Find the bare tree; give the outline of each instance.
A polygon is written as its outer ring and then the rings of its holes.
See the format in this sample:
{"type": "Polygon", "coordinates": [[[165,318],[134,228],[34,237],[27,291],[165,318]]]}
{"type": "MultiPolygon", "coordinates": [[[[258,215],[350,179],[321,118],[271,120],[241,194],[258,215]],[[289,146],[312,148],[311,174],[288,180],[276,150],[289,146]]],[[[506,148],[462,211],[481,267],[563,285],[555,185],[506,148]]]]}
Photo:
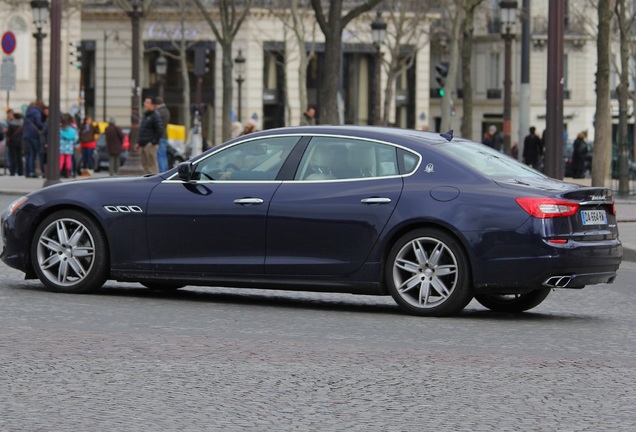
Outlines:
{"type": "Polygon", "coordinates": [[[611,28],[613,16],[613,0],[598,0],[597,12],[598,16],[597,53],[596,92],[596,109],[594,125],[595,131],[595,142],[593,151],[592,174],[592,186],[604,186],[611,168],[612,142],[612,125],[610,95],[610,58],[611,28]]]}
{"type": "Polygon", "coordinates": [[[321,94],[319,112],[321,122],[327,124],[339,124],[338,107],[338,88],[342,46],[341,45],[343,30],[353,19],[370,10],[384,0],[366,0],[343,15],[343,0],[331,0],[329,10],[325,13],[322,0],[311,0],[317,21],[325,38],[324,62],[325,66],[324,73],[321,77],[320,88],[321,94]]]}
{"type": "MultiPolygon", "coordinates": [[[[282,0],[277,8],[272,8],[272,13],[283,23],[284,40],[288,40],[288,32],[291,32],[293,38],[296,44],[297,48],[299,64],[298,71],[299,104],[301,112],[305,112],[308,106],[307,77],[307,70],[315,51],[315,42],[316,28],[317,24],[311,15],[311,24],[307,23],[311,7],[307,0],[282,0]],[[307,43],[309,43],[309,49],[307,49],[307,43]]],[[[287,99],[287,123],[291,125],[291,114],[290,105],[287,99]]],[[[286,50],[284,58],[285,65],[291,59],[289,50],[286,50]]],[[[288,80],[285,80],[285,97],[287,98],[289,94],[287,90],[288,80]]]]}
{"type": "Polygon", "coordinates": [[[182,116],[186,130],[186,134],[191,125],[191,105],[190,96],[191,90],[189,78],[189,72],[187,60],[187,52],[196,42],[186,40],[186,29],[189,12],[188,4],[190,0],[173,0],[166,5],[169,7],[176,8],[178,12],[179,22],[179,26],[178,38],[171,37],[170,42],[175,51],[168,51],[157,47],[150,49],[159,52],[164,55],[180,62],[181,82],[183,83],[182,92],[183,103],[182,112],[182,116]]]}
{"type": "Polygon", "coordinates": [[[223,141],[231,139],[231,117],[233,94],[233,81],[232,72],[233,68],[232,51],[232,44],[240,28],[250,11],[252,0],[235,1],[231,0],[218,0],[218,16],[220,27],[215,23],[212,17],[212,11],[203,3],[210,4],[204,0],[193,0],[210,27],[222,49],[222,80],[223,84],[222,99],[222,135],[223,141]],[[242,7],[238,8],[237,3],[242,4],[242,7]]]}
{"type": "Polygon", "coordinates": [[[383,62],[387,76],[385,89],[382,122],[385,127],[389,122],[389,113],[395,90],[395,83],[400,74],[412,67],[419,51],[428,44],[428,32],[422,30],[432,8],[432,1],[410,0],[405,1],[397,0],[390,0],[387,5],[390,24],[387,28],[387,38],[386,43],[389,53],[389,59],[383,62]]]}

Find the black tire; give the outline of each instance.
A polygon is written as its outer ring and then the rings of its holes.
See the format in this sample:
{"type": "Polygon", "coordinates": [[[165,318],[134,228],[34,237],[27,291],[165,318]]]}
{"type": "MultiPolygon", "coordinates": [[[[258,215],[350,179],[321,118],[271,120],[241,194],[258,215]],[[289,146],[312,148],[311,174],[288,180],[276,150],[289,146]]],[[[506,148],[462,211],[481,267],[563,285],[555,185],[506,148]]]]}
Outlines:
{"type": "Polygon", "coordinates": [[[184,287],[185,285],[177,283],[172,284],[170,283],[145,282],[141,284],[149,289],[153,290],[164,291],[175,291],[179,289],[184,287]]]}
{"type": "Polygon", "coordinates": [[[425,228],[412,231],[400,238],[390,250],[386,264],[386,282],[391,296],[402,309],[411,314],[421,316],[447,316],[455,314],[462,310],[472,299],[472,280],[470,267],[462,247],[452,235],[436,229],[425,228]]]}
{"type": "Polygon", "coordinates": [[[48,289],[58,292],[75,293],[86,293],[100,288],[106,282],[109,272],[109,259],[106,239],[101,229],[93,219],[84,213],[73,210],[63,210],[50,215],[40,223],[35,232],[31,246],[31,253],[33,269],[40,280],[48,289]]]}
{"type": "Polygon", "coordinates": [[[476,294],[475,299],[485,307],[493,311],[507,313],[520,313],[531,309],[542,303],[551,292],[551,288],[540,288],[524,294],[476,294]]]}

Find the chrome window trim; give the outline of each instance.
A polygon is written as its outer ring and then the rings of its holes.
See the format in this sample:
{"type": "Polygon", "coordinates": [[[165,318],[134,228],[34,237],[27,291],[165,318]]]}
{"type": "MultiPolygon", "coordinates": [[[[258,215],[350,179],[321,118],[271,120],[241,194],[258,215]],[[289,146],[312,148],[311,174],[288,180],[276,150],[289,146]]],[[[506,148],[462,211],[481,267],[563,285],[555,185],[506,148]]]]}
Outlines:
{"type": "Polygon", "coordinates": [[[336,179],[314,180],[244,180],[240,181],[236,180],[200,180],[189,182],[182,181],[174,178],[179,174],[176,172],[167,179],[164,180],[160,183],[179,184],[215,184],[238,183],[299,183],[303,184],[308,183],[325,183],[359,181],[368,181],[393,178],[403,178],[412,176],[418,170],[422,163],[423,158],[421,154],[414,150],[402,145],[376,139],[339,134],[323,133],[308,134],[306,133],[291,133],[289,134],[281,134],[253,137],[249,137],[218,149],[205,156],[193,161],[192,164],[195,165],[221,151],[224,151],[237,145],[246,143],[252,141],[272,138],[291,137],[298,137],[299,139],[303,137],[324,137],[340,139],[352,139],[390,146],[399,149],[401,149],[416,156],[418,161],[414,169],[408,173],[388,176],[381,176],[366,178],[336,179]]]}

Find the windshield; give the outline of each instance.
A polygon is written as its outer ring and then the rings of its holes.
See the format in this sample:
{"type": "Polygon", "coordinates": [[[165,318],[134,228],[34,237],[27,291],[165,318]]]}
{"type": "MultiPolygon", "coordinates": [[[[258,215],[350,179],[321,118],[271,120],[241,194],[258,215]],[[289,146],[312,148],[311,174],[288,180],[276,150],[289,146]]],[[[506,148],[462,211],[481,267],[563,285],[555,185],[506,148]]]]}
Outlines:
{"type": "Polygon", "coordinates": [[[436,148],[451,157],[467,164],[486,176],[492,178],[545,178],[546,176],[539,172],[491,148],[481,144],[467,141],[444,143],[436,146],[436,148]]]}

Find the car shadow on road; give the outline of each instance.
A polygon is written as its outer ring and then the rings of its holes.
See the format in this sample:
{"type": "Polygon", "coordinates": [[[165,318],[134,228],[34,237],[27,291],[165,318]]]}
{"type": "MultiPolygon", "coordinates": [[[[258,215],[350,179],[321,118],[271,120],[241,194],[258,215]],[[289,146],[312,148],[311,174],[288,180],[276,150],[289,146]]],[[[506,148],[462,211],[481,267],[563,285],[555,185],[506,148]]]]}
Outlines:
{"type": "MultiPolygon", "coordinates": [[[[398,307],[389,296],[373,296],[333,293],[322,293],[291,291],[236,288],[216,288],[189,286],[182,289],[171,291],[154,290],[143,287],[136,283],[123,283],[107,282],[102,288],[84,296],[98,296],[161,299],[202,303],[225,304],[239,306],[251,306],[298,309],[398,315],[420,319],[422,317],[412,317],[398,307]]],[[[481,307],[477,302],[471,302],[463,311],[447,319],[475,320],[482,321],[546,322],[555,321],[572,323],[579,321],[586,322],[603,320],[597,316],[593,316],[569,312],[565,313],[555,313],[553,309],[549,311],[542,311],[540,306],[535,310],[517,314],[494,312],[481,307]]],[[[21,281],[12,288],[32,291],[51,292],[36,281],[29,282],[21,281]]]]}

